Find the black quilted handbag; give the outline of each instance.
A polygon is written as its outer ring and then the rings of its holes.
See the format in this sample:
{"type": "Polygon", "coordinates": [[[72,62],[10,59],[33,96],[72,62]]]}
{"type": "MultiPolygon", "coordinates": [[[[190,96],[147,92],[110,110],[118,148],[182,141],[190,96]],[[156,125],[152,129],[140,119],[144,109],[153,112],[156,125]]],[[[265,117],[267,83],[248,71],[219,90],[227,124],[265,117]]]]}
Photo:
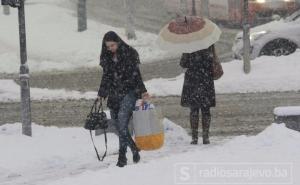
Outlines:
{"type": "Polygon", "coordinates": [[[92,107],[90,112],[87,117],[85,123],[84,128],[88,130],[106,129],[108,128],[108,121],[106,113],[103,110],[103,106],[102,101],[101,99],[100,104],[98,108],[97,105],[98,99],[96,99],[92,107]]]}
{"type": "Polygon", "coordinates": [[[99,107],[97,107],[98,99],[96,99],[86,119],[85,123],[84,128],[90,131],[90,134],[91,138],[96,154],[99,161],[103,161],[107,153],[107,137],[106,130],[108,127],[108,120],[106,114],[103,110],[103,106],[102,101],[101,99],[99,107]],[[96,148],[92,134],[92,130],[96,130],[98,129],[102,129],[104,130],[105,144],[106,149],[105,152],[101,158],[100,157],[97,148],[96,148]]]}

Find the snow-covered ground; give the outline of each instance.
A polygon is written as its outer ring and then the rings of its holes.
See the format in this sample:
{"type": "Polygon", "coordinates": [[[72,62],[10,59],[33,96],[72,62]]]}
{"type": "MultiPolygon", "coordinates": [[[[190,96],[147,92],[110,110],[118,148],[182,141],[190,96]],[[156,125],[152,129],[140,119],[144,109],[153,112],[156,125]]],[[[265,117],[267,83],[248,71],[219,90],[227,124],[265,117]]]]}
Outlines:
{"type": "MultiPolygon", "coordinates": [[[[243,71],[243,61],[239,60],[234,60],[228,63],[223,63],[224,76],[220,79],[215,81],[216,93],[241,93],[258,92],[281,91],[300,91],[300,64],[299,60],[300,56],[300,50],[295,51],[297,52],[287,56],[278,57],[268,56],[264,56],[257,58],[251,62],[251,73],[246,75],[243,71]]],[[[158,96],[176,95],[180,95],[182,91],[182,87],[184,80],[184,74],[182,74],[177,77],[168,79],[159,78],[161,79],[154,79],[147,82],[147,86],[150,92],[158,96]]]]}
{"type": "MultiPolygon", "coordinates": [[[[173,57],[169,53],[162,51],[154,45],[157,35],[141,31],[137,31],[137,40],[133,41],[127,41],[125,37],[125,32],[123,28],[116,28],[90,20],[88,20],[88,30],[81,33],[77,32],[77,23],[76,12],[58,6],[63,2],[59,0],[46,1],[42,0],[28,0],[25,8],[26,14],[27,44],[28,56],[28,60],[30,71],[44,71],[56,69],[63,70],[71,70],[75,68],[86,67],[91,67],[98,66],[98,59],[100,54],[102,43],[102,38],[106,32],[112,30],[116,32],[126,41],[131,45],[138,50],[142,63],[151,62],[159,58],[173,57]]],[[[11,15],[7,16],[0,13],[0,20],[1,24],[0,35],[0,72],[13,73],[18,72],[20,63],[19,56],[19,40],[17,10],[11,8],[11,15]]]]}
{"type": "MultiPolygon", "coordinates": [[[[116,135],[109,134],[109,155],[103,163],[98,163],[87,131],[82,128],[61,128],[33,125],[33,137],[21,136],[21,123],[7,124],[0,127],[0,145],[2,149],[0,153],[0,185],[32,184],[37,185],[78,185],[87,184],[128,185],[142,184],[149,185],[159,184],[170,185],[179,182],[187,183],[211,182],[243,184],[256,182],[266,184],[270,183],[299,185],[300,181],[299,175],[300,171],[300,133],[286,128],[284,124],[273,124],[256,136],[240,136],[223,140],[214,140],[210,146],[199,145],[194,147],[189,144],[190,138],[184,129],[165,119],[164,126],[166,135],[164,147],[157,151],[141,152],[142,160],[139,164],[133,164],[130,152],[128,153],[129,165],[122,169],[115,166],[117,155],[113,155],[117,152],[118,142],[116,135]],[[210,170],[232,170],[225,174],[220,173],[210,174],[210,170]],[[245,170],[239,173],[232,174],[233,170],[245,170]],[[199,170],[206,170],[206,174],[201,175],[199,170]],[[230,179],[227,175],[233,175],[230,179]]],[[[103,151],[103,136],[97,136],[96,141],[101,153],[103,151]]]]}
{"type": "MultiPolygon", "coordinates": [[[[115,154],[118,150],[118,139],[116,135],[112,134],[108,134],[108,156],[104,162],[98,163],[96,156],[88,131],[82,128],[68,128],[46,127],[33,124],[33,138],[21,135],[21,123],[14,124],[8,124],[0,126],[0,144],[1,148],[0,157],[0,185],[9,184],[16,185],[23,182],[28,182],[28,184],[41,184],[47,181],[56,179],[90,170],[99,170],[110,166],[114,167],[117,159],[115,154]]],[[[189,138],[184,129],[165,119],[164,122],[164,127],[166,140],[163,148],[154,152],[142,152],[143,162],[147,162],[155,158],[159,158],[168,156],[172,154],[183,152],[189,148],[189,138]],[[175,147],[183,146],[180,150],[175,147]]],[[[104,137],[101,135],[96,137],[95,142],[99,150],[100,155],[104,152],[104,137]]],[[[132,164],[130,151],[128,154],[129,164],[132,164]]]]}
{"type": "MultiPolygon", "coordinates": [[[[85,99],[92,99],[96,98],[97,94],[96,92],[88,92],[82,93],[78,91],[69,91],[62,89],[55,90],[49,89],[31,88],[30,90],[31,96],[31,100],[44,100],[65,99],[70,99],[77,100],[82,98],[85,99]]],[[[20,86],[17,84],[12,80],[0,80],[0,85],[1,83],[0,90],[0,102],[19,101],[20,99],[20,86]]]]}
{"type": "MultiPolygon", "coordinates": [[[[142,161],[138,164],[133,164],[130,152],[128,153],[129,165],[122,169],[115,166],[117,160],[118,138],[113,134],[108,134],[108,156],[103,163],[97,161],[88,131],[81,128],[68,128],[44,127],[33,123],[33,138],[21,135],[21,123],[7,124],[0,126],[0,185],[84,185],[104,184],[111,185],[148,185],[161,184],[165,185],[182,184],[207,184],[212,183],[241,185],[246,183],[267,184],[300,184],[300,133],[286,128],[284,124],[273,124],[255,136],[240,136],[232,138],[212,138],[212,144],[208,146],[202,145],[194,146],[189,145],[190,138],[184,129],[164,118],[165,142],[164,147],[156,151],[141,151],[142,161]]],[[[103,33],[113,29],[124,38],[124,30],[120,28],[115,28],[88,20],[88,31],[81,33],[77,33],[77,20],[74,12],[57,6],[64,0],[27,0],[26,11],[29,61],[30,71],[39,71],[56,69],[63,70],[70,70],[81,67],[97,67],[103,33]]],[[[291,55],[282,57],[261,57],[252,61],[252,72],[247,75],[242,72],[242,61],[233,61],[223,64],[225,74],[221,79],[215,82],[217,93],[238,93],[276,91],[300,91],[300,49],[291,55]]],[[[0,72],[11,73],[18,72],[19,68],[17,13],[16,9],[11,9],[12,16],[5,16],[0,13],[0,21],[1,25],[0,34],[0,72]]],[[[162,51],[154,44],[157,36],[149,33],[137,32],[138,40],[128,42],[138,50],[141,56],[142,62],[151,62],[157,58],[164,58],[172,56],[162,51]]],[[[31,99],[36,100],[71,99],[92,99],[96,98],[96,92],[85,92],[49,89],[31,88],[31,99]]],[[[179,77],[167,79],[154,79],[146,82],[147,89],[152,94],[158,96],[180,95],[184,78],[182,73],[179,77]]],[[[19,101],[20,93],[20,87],[12,80],[0,80],[0,102],[19,101]]],[[[96,143],[101,154],[104,148],[104,136],[96,136],[96,143]]],[[[299,107],[295,109],[279,110],[285,112],[298,111],[299,107]]]]}
{"type": "MultiPolygon", "coordinates": [[[[256,92],[279,91],[300,91],[300,64],[299,60],[300,56],[300,50],[298,50],[293,54],[288,56],[278,57],[260,57],[252,61],[252,70],[250,74],[244,74],[242,70],[243,66],[242,61],[236,61],[236,60],[223,64],[224,76],[215,82],[216,92],[219,93],[239,93],[256,92]]],[[[145,83],[148,90],[152,95],[161,96],[179,95],[181,94],[184,77],[182,73],[180,76],[168,79],[155,79],[148,81],[145,83]]],[[[70,99],[92,99],[96,97],[97,92],[88,92],[82,93],[78,91],[69,91],[62,89],[57,90],[47,89],[31,88],[31,95],[33,100],[70,99]]],[[[1,85],[0,88],[0,101],[19,101],[20,97],[20,87],[12,80],[0,80],[1,85]]]]}

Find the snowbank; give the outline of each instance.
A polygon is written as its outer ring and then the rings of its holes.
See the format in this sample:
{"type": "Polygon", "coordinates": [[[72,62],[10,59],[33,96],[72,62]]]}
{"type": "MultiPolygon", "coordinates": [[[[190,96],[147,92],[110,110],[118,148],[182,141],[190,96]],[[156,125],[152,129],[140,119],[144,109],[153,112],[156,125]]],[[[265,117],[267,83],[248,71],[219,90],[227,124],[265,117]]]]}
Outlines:
{"type": "MultiPolygon", "coordinates": [[[[300,56],[300,50],[298,50],[293,54],[288,56],[276,57],[268,56],[264,56],[257,58],[251,62],[252,69],[250,74],[243,74],[243,62],[239,60],[234,60],[228,63],[223,63],[224,76],[220,79],[215,81],[216,93],[240,93],[257,92],[280,91],[300,91],[300,64],[299,60],[300,56]]],[[[161,78],[151,80],[146,83],[149,92],[158,96],[179,95],[181,94],[184,80],[184,73],[174,78],[165,79],[161,78]]]]}
{"type": "MultiPolygon", "coordinates": [[[[119,142],[117,136],[113,134],[108,134],[108,156],[104,162],[98,163],[88,131],[82,128],[68,128],[46,127],[33,124],[33,137],[29,137],[21,135],[22,130],[20,122],[14,124],[8,124],[0,126],[0,145],[2,149],[0,153],[0,184],[8,182],[15,185],[27,183],[30,184],[41,184],[47,181],[56,179],[90,170],[97,170],[105,168],[109,166],[115,167],[117,159],[118,143],[119,142]]],[[[188,146],[189,137],[183,128],[179,127],[169,120],[164,119],[165,137],[166,139],[164,148],[153,152],[141,152],[144,162],[156,158],[165,157],[174,153],[184,152],[175,146],[188,146]]],[[[95,142],[101,155],[104,151],[104,138],[101,134],[100,136],[95,137],[95,142]]],[[[128,152],[129,164],[133,163],[128,152]]]]}
{"type": "Polygon", "coordinates": [[[300,114],[300,106],[289,106],[285,107],[276,107],[274,110],[274,115],[281,116],[299,116],[300,114]]]}
{"type": "Polygon", "coordinates": [[[141,163],[137,165],[132,165],[128,166],[124,169],[119,169],[113,166],[108,167],[107,169],[95,171],[88,171],[75,177],[67,177],[48,184],[51,185],[77,185],[86,184],[93,185],[99,184],[100,181],[105,184],[114,185],[126,184],[135,185],[152,185],[157,184],[172,185],[181,182],[190,184],[202,182],[213,182],[239,184],[244,184],[248,182],[262,182],[258,184],[277,183],[287,184],[288,183],[297,185],[300,181],[299,175],[300,169],[300,142],[299,144],[300,136],[299,132],[293,131],[288,129],[283,125],[273,124],[261,133],[256,136],[247,137],[245,136],[240,136],[223,145],[205,148],[201,147],[194,151],[157,159],[153,160],[148,163],[141,163]],[[252,176],[246,177],[240,179],[236,178],[222,178],[217,176],[213,178],[206,178],[200,176],[194,168],[192,168],[198,164],[199,169],[209,169],[218,166],[223,169],[229,166],[229,170],[233,167],[239,168],[243,166],[253,170],[262,168],[264,169],[279,168],[287,170],[286,177],[278,178],[277,176],[273,178],[266,176],[266,178],[253,178],[252,176]],[[182,163],[184,168],[178,169],[182,163]]]}
{"type": "MultiPolygon", "coordinates": [[[[82,93],[78,91],[68,91],[63,89],[57,90],[53,90],[45,88],[46,89],[35,88],[31,88],[30,90],[31,96],[31,100],[43,100],[64,99],[71,99],[76,100],[84,98],[85,99],[94,99],[98,96],[96,92],[88,92],[82,93]]],[[[19,101],[20,101],[20,86],[17,84],[12,80],[0,80],[0,85],[1,83],[0,90],[0,102],[19,101]]]]}
{"type": "MultiPolygon", "coordinates": [[[[46,127],[33,124],[33,138],[21,135],[22,130],[21,123],[17,123],[13,124],[8,124],[0,126],[0,146],[6,149],[1,151],[1,155],[0,166],[5,168],[10,171],[16,173],[37,168],[44,168],[56,165],[64,166],[67,163],[73,161],[82,162],[82,160],[91,161],[95,160],[95,155],[92,150],[89,132],[80,128],[65,128],[61,129],[56,127],[46,127]],[[77,160],[81,155],[82,157],[81,161],[77,160]]],[[[109,134],[110,145],[109,150],[110,154],[117,151],[117,138],[114,134],[109,134]]],[[[97,143],[104,146],[102,137],[97,137],[97,143]]],[[[99,152],[104,151],[102,146],[99,152]]]]}
{"type": "MultiPolygon", "coordinates": [[[[33,124],[33,137],[21,136],[21,123],[9,124],[0,126],[0,146],[5,149],[0,151],[0,183],[19,185],[17,184],[78,185],[87,184],[92,185],[101,183],[112,185],[128,184],[133,185],[138,185],[142,184],[149,185],[158,184],[171,185],[175,184],[175,180],[181,180],[186,179],[188,173],[193,171],[178,171],[178,165],[193,165],[202,164],[198,167],[205,167],[210,168],[218,166],[225,168],[232,165],[239,169],[239,165],[246,165],[246,167],[256,169],[262,167],[280,167],[285,169],[291,167],[293,171],[287,171],[288,175],[283,179],[278,178],[268,179],[268,182],[287,182],[292,177],[292,184],[298,185],[300,181],[298,174],[300,173],[300,133],[286,128],[284,124],[273,124],[267,128],[262,132],[255,136],[239,136],[224,142],[217,142],[213,141],[211,145],[207,146],[202,145],[192,146],[189,144],[190,136],[188,136],[185,130],[165,118],[164,122],[165,138],[165,146],[159,150],[149,152],[141,151],[142,159],[141,163],[133,165],[130,152],[128,153],[129,165],[122,169],[115,166],[117,158],[118,138],[113,134],[108,134],[108,156],[103,163],[98,163],[87,131],[82,128],[67,128],[45,127],[33,124]],[[271,163],[271,166],[264,166],[271,163]]],[[[103,135],[96,138],[96,143],[102,153],[103,151],[104,143],[103,135]]],[[[219,177],[209,179],[205,178],[200,178],[201,182],[205,180],[217,181],[219,177]]],[[[236,178],[228,178],[226,182],[240,182],[236,178]]],[[[255,178],[244,178],[242,182],[257,180],[262,180],[255,178]]]]}
{"type": "MultiPolygon", "coordinates": [[[[103,163],[97,163],[88,132],[80,128],[66,128],[46,127],[33,125],[33,130],[34,136],[31,138],[21,135],[21,126],[19,123],[0,126],[0,147],[6,149],[0,152],[0,182],[8,182],[15,185],[19,184],[76,185],[88,184],[91,185],[102,183],[112,185],[128,184],[133,185],[138,185],[142,184],[149,185],[158,184],[171,185],[175,184],[175,180],[187,180],[189,174],[198,176],[190,171],[179,169],[180,165],[194,166],[199,164],[199,169],[204,168],[212,168],[218,166],[226,169],[227,165],[235,167],[239,169],[243,165],[250,169],[254,169],[280,167],[288,170],[287,174],[286,178],[269,178],[267,182],[289,182],[293,177],[291,184],[299,184],[300,180],[298,175],[300,171],[300,133],[286,128],[284,124],[273,124],[256,136],[239,136],[223,143],[216,143],[209,146],[193,146],[189,145],[189,137],[182,128],[165,119],[164,123],[166,135],[166,141],[164,147],[160,150],[149,152],[142,152],[142,162],[133,166],[129,154],[129,165],[122,169],[115,166],[117,155],[113,155],[117,150],[117,137],[111,133],[109,136],[109,155],[103,163]],[[292,171],[289,170],[292,166],[292,171]]],[[[201,182],[208,180],[215,182],[221,180],[217,177],[207,179],[203,177],[196,182],[201,182]]],[[[254,178],[246,177],[240,184],[257,180],[262,180],[262,178],[254,178]]],[[[97,145],[103,144],[103,137],[100,136],[96,138],[97,145]]],[[[240,182],[238,178],[227,178],[226,182],[240,182]]],[[[188,182],[195,181],[195,179],[190,179],[188,182]]]]}
{"type": "MultiPolygon", "coordinates": [[[[42,0],[29,1],[26,5],[26,19],[28,60],[30,71],[41,71],[57,69],[64,70],[70,70],[81,67],[91,67],[98,66],[98,59],[102,44],[102,37],[106,32],[111,30],[115,31],[125,40],[125,32],[123,28],[117,28],[105,25],[88,19],[88,30],[81,33],[77,32],[77,23],[76,12],[59,7],[60,1],[54,0],[50,2],[42,0]]],[[[0,13],[0,19],[1,25],[0,34],[0,72],[13,73],[19,71],[19,40],[17,10],[11,8],[11,16],[6,16],[0,13]]],[[[137,31],[137,41],[126,41],[131,45],[137,49],[140,54],[142,63],[147,62],[151,62],[157,58],[163,58],[170,55],[154,46],[157,35],[140,31],[137,31]]]]}

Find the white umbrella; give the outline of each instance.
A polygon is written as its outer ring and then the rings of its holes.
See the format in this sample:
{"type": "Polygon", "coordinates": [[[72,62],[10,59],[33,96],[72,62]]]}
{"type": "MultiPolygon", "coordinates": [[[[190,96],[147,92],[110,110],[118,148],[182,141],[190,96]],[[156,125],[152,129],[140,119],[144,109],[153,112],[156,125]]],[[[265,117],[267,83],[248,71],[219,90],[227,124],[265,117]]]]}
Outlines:
{"type": "Polygon", "coordinates": [[[157,42],[158,46],[165,50],[173,51],[177,52],[186,53],[191,53],[200,50],[205,49],[214,44],[218,41],[222,33],[218,26],[214,23],[208,19],[200,17],[194,16],[190,16],[188,17],[183,17],[172,20],[170,23],[163,27],[159,34],[157,42]]]}

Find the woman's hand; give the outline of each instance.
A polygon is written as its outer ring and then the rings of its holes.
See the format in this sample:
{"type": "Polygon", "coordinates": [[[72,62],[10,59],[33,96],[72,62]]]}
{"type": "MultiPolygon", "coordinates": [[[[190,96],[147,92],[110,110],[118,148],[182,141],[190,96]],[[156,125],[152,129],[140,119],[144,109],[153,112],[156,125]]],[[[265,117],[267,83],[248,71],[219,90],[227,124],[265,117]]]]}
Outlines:
{"type": "Polygon", "coordinates": [[[142,99],[145,101],[150,99],[150,96],[148,92],[146,92],[142,94],[142,99]]]}

